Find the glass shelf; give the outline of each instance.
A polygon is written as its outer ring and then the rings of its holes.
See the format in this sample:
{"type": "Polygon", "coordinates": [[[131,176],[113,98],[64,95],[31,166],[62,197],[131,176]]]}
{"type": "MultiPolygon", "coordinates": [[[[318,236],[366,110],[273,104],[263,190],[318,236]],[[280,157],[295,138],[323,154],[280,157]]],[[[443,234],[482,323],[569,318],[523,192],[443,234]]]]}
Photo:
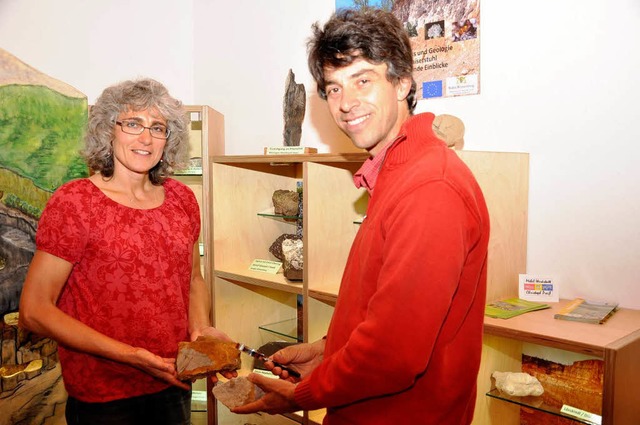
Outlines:
{"type": "Polygon", "coordinates": [[[573,420],[577,423],[592,425],[599,425],[599,422],[594,422],[584,418],[580,418],[562,413],[560,408],[544,403],[542,396],[523,396],[525,397],[511,396],[502,392],[496,388],[495,388],[486,393],[487,396],[497,399],[516,404],[521,406],[557,416],[573,420]]]}
{"type": "Polygon", "coordinates": [[[276,218],[289,221],[294,220],[302,220],[302,217],[297,215],[291,216],[283,215],[279,214],[275,214],[274,209],[275,208],[270,208],[270,209],[260,212],[257,213],[257,215],[263,217],[276,218]]]}
{"type": "Polygon", "coordinates": [[[364,221],[366,217],[367,216],[363,216],[363,217],[356,219],[353,221],[354,224],[361,225],[364,221]]]}
{"type": "Polygon", "coordinates": [[[302,338],[298,338],[298,323],[297,319],[290,319],[282,321],[268,324],[260,325],[259,328],[260,329],[279,336],[287,338],[287,340],[298,342],[302,342],[302,338]]]}

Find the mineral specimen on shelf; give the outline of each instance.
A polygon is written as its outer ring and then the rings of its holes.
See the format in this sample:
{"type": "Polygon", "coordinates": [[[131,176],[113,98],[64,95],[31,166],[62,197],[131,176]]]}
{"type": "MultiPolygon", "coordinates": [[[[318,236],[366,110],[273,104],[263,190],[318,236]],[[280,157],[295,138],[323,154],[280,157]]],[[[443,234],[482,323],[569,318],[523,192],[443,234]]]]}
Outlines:
{"type": "Polygon", "coordinates": [[[284,274],[285,277],[290,280],[303,280],[303,241],[300,239],[284,239],[282,242],[282,250],[284,258],[283,262],[284,274]]]}
{"type": "Polygon", "coordinates": [[[297,216],[298,212],[299,195],[297,191],[283,190],[277,190],[273,193],[272,200],[274,207],[274,213],[277,214],[287,216],[297,216]]]}
{"type": "Polygon", "coordinates": [[[461,119],[451,115],[443,114],[435,117],[432,126],[436,135],[447,144],[447,146],[456,150],[462,150],[464,146],[464,141],[465,127],[461,119]]]}
{"type": "Polygon", "coordinates": [[[272,244],[269,249],[269,252],[276,257],[279,261],[284,261],[284,256],[282,250],[282,244],[283,240],[288,239],[301,239],[302,237],[295,234],[283,234],[277,238],[272,244]]]}
{"type": "Polygon", "coordinates": [[[495,380],[496,388],[505,393],[512,396],[540,396],[544,391],[543,387],[536,378],[526,373],[518,372],[502,372],[496,371],[491,375],[495,380]]]}

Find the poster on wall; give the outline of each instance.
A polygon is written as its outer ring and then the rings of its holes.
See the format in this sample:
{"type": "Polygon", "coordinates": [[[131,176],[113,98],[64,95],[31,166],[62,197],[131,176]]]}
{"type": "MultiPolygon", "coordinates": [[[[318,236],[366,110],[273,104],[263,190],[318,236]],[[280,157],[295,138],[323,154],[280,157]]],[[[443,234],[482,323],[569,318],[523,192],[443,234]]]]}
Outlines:
{"type": "Polygon", "coordinates": [[[414,59],[414,78],[418,84],[417,99],[422,99],[480,94],[480,0],[336,0],[336,10],[348,8],[357,9],[371,7],[383,8],[392,12],[402,22],[410,37],[414,59]]]}

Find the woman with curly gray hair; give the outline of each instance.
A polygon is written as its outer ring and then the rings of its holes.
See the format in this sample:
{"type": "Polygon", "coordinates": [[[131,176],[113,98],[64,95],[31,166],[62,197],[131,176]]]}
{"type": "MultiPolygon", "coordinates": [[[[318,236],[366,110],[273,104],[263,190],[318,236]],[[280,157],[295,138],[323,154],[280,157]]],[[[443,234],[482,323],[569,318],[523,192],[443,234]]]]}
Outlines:
{"type": "MultiPolygon", "coordinates": [[[[181,102],[171,97],[165,87],[160,83],[150,78],[136,81],[126,81],[108,88],[104,91],[96,103],[91,109],[86,138],[86,145],[83,153],[90,169],[95,172],[100,172],[103,177],[112,177],[114,170],[114,162],[112,142],[116,125],[122,126],[118,120],[120,115],[128,110],[141,111],[152,109],[164,119],[167,124],[158,130],[166,130],[166,135],[162,133],[156,139],[165,141],[162,159],[149,172],[152,184],[159,184],[176,169],[186,165],[188,151],[189,121],[181,102]]],[[[135,131],[145,133],[143,127],[137,125],[135,131]]],[[[154,136],[158,129],[150,128],[150,135],[154,136]]],[[[133,123],[128,123],[127,128],[122,128],[127,132],[133,123]]]]}
{"type": "Polygon", "coordinates": [[[20,323],[24,328],[57,340],[64,384],[69,396],[66,408],[66,420],[69,425],[94,424],[131,424],[148,423],[174,425],[190,423],[190,383],[178,381],[175,362],[179,343],[205,335],[230,340],[225,334],[211,327],[209,295],[200,270],[198,239],[200,228],[199,208],[193,192],[184,184],[168,176],[184,164],[188,147],[188,116],[181,102],[172,97],[161,83],[150,79],[121,82],[106,89],[91,109],[83,154],[92,173],[91,177],[67,182],[54,193],[41,216],[36,238],[36,250],[26,278],[20,304],[20,323]]]}

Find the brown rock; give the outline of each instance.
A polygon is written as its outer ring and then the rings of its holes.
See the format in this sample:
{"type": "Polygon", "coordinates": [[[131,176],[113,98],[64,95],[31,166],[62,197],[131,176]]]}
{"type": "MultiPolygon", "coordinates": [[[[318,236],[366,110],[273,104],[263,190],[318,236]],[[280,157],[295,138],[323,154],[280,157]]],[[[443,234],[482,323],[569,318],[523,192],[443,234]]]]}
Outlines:
{"type": "Polygon", "coordinates": [[[297,216],[298,212],[299,195],[296,191],[284,190],[275,190],[272,196],[272,200],[274,207],[274,213],[277,214],[287,216],[297,216]]]}
{"type": "Polygon", "coordinates": [[[435,117],[432,126],[437,137],[444,141],[448,147],[458,150],[462,150],[464,146],[464,140],[465,128],[461,119],[451,115],[443,114],[435,117]]]}
{"type": "Polygon", "coordinates": [[[251,382],[245,377],[239,377],[230,380],[222,384],[218,384],[214,387],[213,392],[214,397],[230,409],[250,403],[262,397],[264,393],[261,389],[251,382]]]}
{"type": "Polygon", "coordinates": [[[219,340],[210,336],[200,336],[196,341],[190,342],[180,342],[176,363],[178,374],[178,379],[183,380],[191,380],[209,376],[221,371],[230,371],[237,370],[241,366],[240,352],[236,347],[236,343],[219,340]]]}

